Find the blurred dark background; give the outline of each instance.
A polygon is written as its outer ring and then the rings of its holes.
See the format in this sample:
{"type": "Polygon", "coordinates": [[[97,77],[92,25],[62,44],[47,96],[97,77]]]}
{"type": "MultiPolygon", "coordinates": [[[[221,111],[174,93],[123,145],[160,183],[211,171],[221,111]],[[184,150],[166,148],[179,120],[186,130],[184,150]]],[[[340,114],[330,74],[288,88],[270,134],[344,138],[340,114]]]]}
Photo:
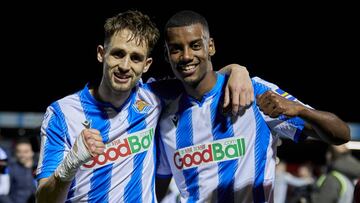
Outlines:
{"type": "MultiPolygon", "coordinates": [[[[191,9],[204,15],[208,20],[212,36],[215,40],[217,53],[212,59],[217,69],[232,62],[244,65],[249,69],[251,76],[258,76],[276,84],[302,101],[318,109],[334,112],[347,122],[360,122],[359,109],[356,97],[359,78],[357,73],[359,53],[359,13],[354,5],[344,2],[324,3],[288,2],[254,3],[215,1],[170,1],[166,3],[143,1],[110,1],[84,2],[56,1],[37,3],[31,2],[15,2],[1,6],[1,59],[1,100],[0,111],[23,111],[44,112],[47,106],[53,101],[81,89],[89,81],[101,75],[102,69],[96,59],[96,47],[103,39],[102,27],[105,19],[119,12],[129,9],[137,9],[147,14],[154,20],[161,31],[167,19],[178,10],[191,9]]],[[[152,54],[155,60],[149,73],[143,76],[146,80],[149,76],[162,77],[170,73],[170,68],[163,58],[163,37],[152,54]]]]}

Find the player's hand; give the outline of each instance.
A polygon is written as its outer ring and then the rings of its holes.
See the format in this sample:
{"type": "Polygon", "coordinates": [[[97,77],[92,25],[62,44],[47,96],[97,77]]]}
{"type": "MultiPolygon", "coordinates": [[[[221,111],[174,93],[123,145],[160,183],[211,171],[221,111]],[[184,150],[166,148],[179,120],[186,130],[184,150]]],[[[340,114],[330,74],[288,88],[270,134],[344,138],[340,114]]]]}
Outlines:
{"type": "Polygon", "coordinates": [[[305,107],[301,104],[297,102],[293,101],[291,101],[283,97],[272,91],[268,91],[263,94],[258,96],[257,97],[257,104],[262,112],[267,115],[271,117],[277,117],[282,114],[288,117],[293,117],[298,116],[300,111],[305,107]]]}
{"type": "Polygon", "coordinates": [[[100,131],[93,129],[86,129],[88,128],[82,130],[80,134],[76,139],[71,149],[59,166],[57,168],[54,174],[55,178],[56,178],[62,181],[72,181],[75,176],[76,172],[81,165],[89,161],[94,157],[100,155],[104,152],[105,146],[100,135],[100,131]]]}
{"type": "Polygon", "coordinates": [[[82,129],[81,135],[83,139],[85,145],[88,151],[91,155],[93,157],[103,154],[105,148],[105,144],[103,143],[102,138],[99,131],[95,129],[84,129],[83,131],[82,129]]]}
{"type": "Polygon", "coordinates": [[[251,79],[247,70],[246,67],[235,64],[230,65],[231,67],[231,72],[227,83],[225,89],[224,100],[223,107],[225,112],[231,111],[233,115],[237,115],[241,111],[247,107],[251,105],[254,100],[254,92],[251,79]]]}

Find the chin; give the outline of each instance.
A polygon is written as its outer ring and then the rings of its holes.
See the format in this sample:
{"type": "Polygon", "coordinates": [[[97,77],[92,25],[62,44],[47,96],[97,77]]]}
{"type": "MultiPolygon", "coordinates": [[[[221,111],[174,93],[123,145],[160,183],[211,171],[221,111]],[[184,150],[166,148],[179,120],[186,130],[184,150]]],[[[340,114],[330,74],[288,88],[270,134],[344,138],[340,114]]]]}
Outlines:
{"type": "Polygon", "coordinates": [[[196,78],[192,78],[188,77],[189,78],[183,78],[184,83],[191,86],[197,85],[199,82],[200,81],[196,78]]]}
{"type": "Polygon", "coordinates": [[[132,85],[128,83],[124,84],[118,84],[114,83],[116,84],[112,84],[112,89],[117,92],[126,92],[131,90],[132,89],[132,85]]]}

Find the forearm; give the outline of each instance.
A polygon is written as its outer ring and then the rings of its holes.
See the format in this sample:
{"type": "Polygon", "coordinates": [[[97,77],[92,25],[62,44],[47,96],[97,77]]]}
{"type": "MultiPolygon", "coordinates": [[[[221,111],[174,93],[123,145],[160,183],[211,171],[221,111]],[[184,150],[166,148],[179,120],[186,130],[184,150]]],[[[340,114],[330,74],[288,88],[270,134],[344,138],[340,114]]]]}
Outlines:
{"type": "Polygon", "coordinates": [[[235,69],[243,72],[244,73],[250,74],[249,73],[246,67],[236,64],[230,64],[222,68],[217,72],[219,73],[229,75],[231,74],[233,69],[235,69]]]}
{"type": "Polygon", "coordinates": [[[334,144],[339,145],[348,142],[350,139],[350,130],[347,124],[340,119],[335,115],[331,113],[312,109],[305,107],[299,111],[299,117],[303,119],[307,122],[305,126],[304,132],[312,136],[317,137],[330,144],[334,144]]]}
{"type": "Polygon", "coordinates": [[[40,179],[38,189],[36,195],[38,203],[55,202],[65,202],[71,183],[75,176],[75,174],[79,166],[79,163],[73,164],[72,160],[78,160],[74,156],[73,150],[69,152],[65,158],[60,164],[52,175],[48,178],[40,179]]]}
{"type": "Polygon", "coordinates": [[[58,202],[65,202],[71,183],[71,181],[63,181],[57,178],[53,175],[49,178],[40,180],[40,181],[36,194],[37,203],[58,202]]]}
{"type": "MultiPolygon", "coordinates": [[[[81,134],[77,138],[73,146],[69,152],[58,166],[53,174],[48,178],[41,179],[39,182],[39,186],[36,194],[38,202],[65,202],[71,183],[80,167],[85,163],[91,159],[91,155],[87,148],[84,140],[82,137],[86,137],[92,135],[90,130],[83,130],[81,134]]],[[[103,148],[102,145],[100,151],[103,152],[103,148]]]]}

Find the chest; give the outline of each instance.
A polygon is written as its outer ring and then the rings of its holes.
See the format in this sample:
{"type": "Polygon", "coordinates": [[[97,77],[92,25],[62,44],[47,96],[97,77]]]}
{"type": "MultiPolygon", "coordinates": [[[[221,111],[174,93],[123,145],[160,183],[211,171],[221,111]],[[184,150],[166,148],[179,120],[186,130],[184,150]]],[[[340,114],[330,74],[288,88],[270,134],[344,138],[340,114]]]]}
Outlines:
{"type": "Polygon", "coordinates": [[[241,115],[234,117],[223,114],[218,106],[214,106],[210,103],[200,107],[195,105],[180,111],[177,109],[173,109],[164,113],[160,121],[160,130],[161,138],[172,150],[176,150],[187,147],[213,143],[219,140],[234,138],[241,138],[247,143],[254,143],[255,141],[257,129],[259,125],[265,125],[265,122],[261,119],[257,118],[255,111],[252,107],[248,109],[241,115]]]}

